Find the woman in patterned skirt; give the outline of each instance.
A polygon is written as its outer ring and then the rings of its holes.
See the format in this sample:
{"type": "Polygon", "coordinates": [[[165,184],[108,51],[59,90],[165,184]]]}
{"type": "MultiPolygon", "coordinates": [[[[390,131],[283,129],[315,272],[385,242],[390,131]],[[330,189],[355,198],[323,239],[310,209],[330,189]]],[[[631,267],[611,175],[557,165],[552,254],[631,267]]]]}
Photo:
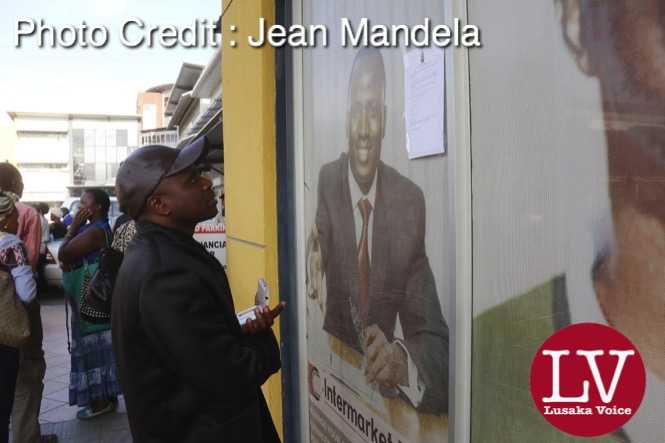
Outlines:
{"type": "Polygon", "coordinates": [[[110,245],[112,236],[108,220],[110,201],[108,194],[98,189],[91,189],[84,191],[81,200],[81,206],[70,227],[58,255],[64,266],[63,282],[72,310],[71,332],[72,338],[69,404],[82,406],[76,416],[84,421],[115,410],[120,390],[112,347],[110,324],[91,324],[80,318],[79,308],[84,286],[98,263],[101,250],[110,245]]]}

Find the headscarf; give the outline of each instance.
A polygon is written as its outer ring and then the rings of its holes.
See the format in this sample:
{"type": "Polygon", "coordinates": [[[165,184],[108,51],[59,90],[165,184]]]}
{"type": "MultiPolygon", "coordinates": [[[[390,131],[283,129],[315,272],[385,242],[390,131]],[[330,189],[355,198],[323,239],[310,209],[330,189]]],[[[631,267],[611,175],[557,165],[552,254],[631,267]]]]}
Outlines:
{"type": "Polygon", "coordinates": [[[0,223],[4,223],[7,218],[13,212],[15,208],[15,202],[18,200],[17,195],[8,191],[4,191],[0,190],[0,223]]]}

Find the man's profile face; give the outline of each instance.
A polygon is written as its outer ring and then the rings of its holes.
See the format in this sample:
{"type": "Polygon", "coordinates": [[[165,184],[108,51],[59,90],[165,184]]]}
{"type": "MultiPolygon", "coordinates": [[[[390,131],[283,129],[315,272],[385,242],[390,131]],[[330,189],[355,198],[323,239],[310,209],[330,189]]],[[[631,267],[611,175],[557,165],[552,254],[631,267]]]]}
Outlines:
{"type": "Polygon", "coordinates": [[[186,225],[211,219],[217,215],[217,201],[210,180],[202,176],[199,168],[195,166],[187,169],[176,175],[163,179],[153,195],[159,195],[168,207],[170,211],[169,217],[181,224],[186,225]]]}
{"type": "MultiPolygon", "coordinates": [[[[627,335],[640,349],[647,364],[660,377],[665,379],[665,256],[665,4],[660,0],[616,0],[596,2],[581,0],[568,0],[566,4],[581,8],[580,33],[581,48],[586,57],[588,72],[597,78],[601,88],[603,109],[606,126],[609,184],[615,239],[615,246],[598,272],[594,281],[600,306],[609,323],[627,335]]],[[[576,29],[574,22],[568,31],[576,29]]]]}
{"type": "Polygon", "coordinates": [[[368,191],[379,163],[383,133],[384,115],[384,92],[383,67],[380,61],[375,57],[367,56],[357,61],[352,72],[348,108],[348,136],[349,148],[348,152],[352,173],[363,191],[368,191]]]}

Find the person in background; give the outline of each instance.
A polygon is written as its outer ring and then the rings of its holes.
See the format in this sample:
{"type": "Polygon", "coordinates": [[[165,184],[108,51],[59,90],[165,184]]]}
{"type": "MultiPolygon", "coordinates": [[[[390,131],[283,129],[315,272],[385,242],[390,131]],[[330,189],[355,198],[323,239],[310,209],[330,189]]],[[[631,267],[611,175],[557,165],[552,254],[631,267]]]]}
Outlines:
{"type": "MultiPolygon", "coordinates": [[[[39,302],[35,301],[28,306],[28,314],[30,322],[30,338],[19,350],[19,369],[15,392],[11,423],[12,423],[12,443],[57,442],[57,435],[41,435],[38,417],[40,412],[43,389],[43,380],[46,368],[42,346],[43,335],[40,307],[39,302]]],[[[25,246],[28,260],[34,273],[38,264],[42,233],[39,213],[29,205],[17,201],[15,205],[18,215],[18,226],[17,235],[25,246]]],[[[24,187],[21,174],[10,162],[0,163],[0,190],[13,193],[18,201],[22,195],[24,187]]]]}
{"type": "Polygon", "coordinates": [[[115,237],[115,234],[119,229],[121,227],[132,220],[130,216],[126,214],[122,213],[117,219],[115,223],[113,229],[114,235],[115,237]]]}
{"type": "Polygon", "coordinates": [[[71,223],[72,223],[73,219],[73,218],[68,208],[62,206],[61,211],[62,223],[68,228],[71,223]]]}
{"type": "Polygon", "coordinates": [[[67,228],[62,221],[60,217],[56,212],[52,211],[50,215],[51,221],[49,227],[50,234],[53,239],[58,239],[63,238],[66,234],[67,228]]]}
{"type": "Polygon", "coordinates": [[[114,231],[112,248],[124,254],[124,253],[128,246],[135,236],[137,231],[136,221],[129,219],[118,226],[117,223],[114,231]]]}
{"type": "MultiPolygon", "coordinates": [[[[18,214],[13,197],[8,193],[0,191],[0,271],[9,273],[14,282],[15,293],[21,302],[28,304],[34,300],[36,295],[36,286],[32,269],[28,261],[24,245],[16,235],[18,228],[18,214]]],[[[0,443],[8,443],[10,417],[14,400],[14,391],[16,384],[19,367],[19,349],[0,344],[0,443]]]]}
{"type": "Polygon", "coordinates": [[[115,411],[117,397],[120,393],[115,361],[112,349],[110,324],[100,325],[85,331],[86,324],[80,317],[79,310],[81,283],[76,274],[84,264],[98,262],[102,249],[110,245],[112,235],[108,220],[110,201],[108,194],[98,189],[86,189],[81,198],[81,205],[69,228],[58,254],[64,268],[63,281],[72,310],[71,329],[72,341],[69,404],[82,407],[77,414],[77,418],[85,420],[115,411]]]}
{"type": "Polygon", "coordinates": [[[49,222],[45,215],[49,212],[49,206],[45,203],[37,203],[36,208],[41,215],[42,239],[40,246],[40,250],[37,274],[37,282],[40,293],[46,290],[47,283],[44,271],[47,260],[46,258],[47,248],[47,244],[50,240],[50,235],[49,222]]]}

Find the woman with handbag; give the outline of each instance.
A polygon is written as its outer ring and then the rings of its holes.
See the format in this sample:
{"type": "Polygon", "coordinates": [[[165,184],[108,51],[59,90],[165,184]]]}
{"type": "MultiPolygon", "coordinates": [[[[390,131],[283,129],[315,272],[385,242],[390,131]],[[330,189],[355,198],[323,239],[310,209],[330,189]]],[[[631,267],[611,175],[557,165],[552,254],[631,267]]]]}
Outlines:
{"type": "Polygon", "coordinates": [[[9,425],[19,364],[18,346],[30,335],[29,323],[27,313],[23,305],[32,301],[36,295],[36,283],[32,269],[28,261],[26,250],[20,239],[15,235],[18,229],[18,213],[14,204],[14,197],[10,194],[0,190],[0,443],[8,443],[9,425]]]}
{"type": "Polygon", "coordinates": [[[108,194],[98,189],[86,189],[81,197],[81,206],[69,228],[58,254],[63,266],[63,282],[69,303],[72,307],[71,332],[72,337],[69,403],[81,407],[76,416],[82,420],[90,419],[115,410],[120,390],[112,347],[110,323],[89,323],[80,317],[80,307],[89,280],[97,269],[101,251],[110,246],[112,237],[108,219],[110,200],[108,194]]]}

